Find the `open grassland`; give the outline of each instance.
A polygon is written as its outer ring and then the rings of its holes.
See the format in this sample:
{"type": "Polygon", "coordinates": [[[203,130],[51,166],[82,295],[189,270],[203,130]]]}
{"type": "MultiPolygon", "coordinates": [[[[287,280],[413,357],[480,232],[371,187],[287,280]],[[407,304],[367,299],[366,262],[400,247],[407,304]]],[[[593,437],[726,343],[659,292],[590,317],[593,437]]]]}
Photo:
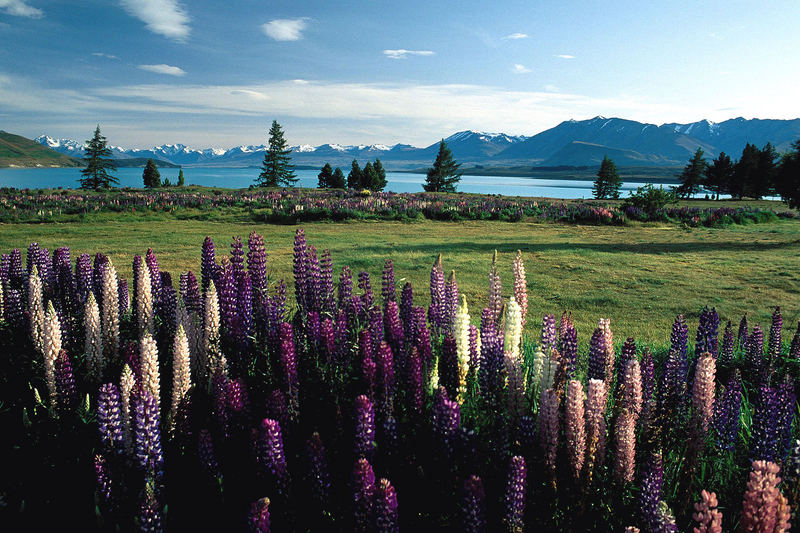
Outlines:
{"type": "MultiPolygon", "coordinates": [[[[511,262],[517,249],[523,252],[531,297],[526,333],[537,336],[542,314],[573,312],[581,346],[585,346],[600,317],[609,317],[618,343],[629,335],[647,343],[666,344],[674,316],[684,313],[693,332],[703,305],[716,306],[723,324],[729,319],[737,323],[743,313],[767,330],[774,305],[781,305],[786,326],[793,329],[800,316],[800,221],[788,220],[765,224],[729,226],[723,229],[689,228],[671,224],[630,224],[623,226],[588,226],[545,223],[481,221],[445,222],[426,220],[408,223],[382,221],[303,224],[308,242],[319,250],[331,249],[335,278],[343,265],[350,265],[354,272],[367,269],[377,290],[380,286],[380,274],[385,260],[393,260],[399,288],[406,279],[415,287],[415,299],[427,305],[430,266],[441,252],[445,271],[455,270],[460,289],[467,297],[474,322],[487,302],[489,268],[493,251],[498,250],[505,297],[511,290],[511,262]]],[[[265,235],[270,279],[292,281],[293,226],[189,220],[165,220],[157,214],[104,213],[81,223],[27,224],[0,224],[0,250],[6,253],[13,248],[25,249],[32,240],[52,251],[59,246],[70,246],[73,254],[103,252],[110,256],[123,276],[130,280],[132,257],[153,247],[162,270],[170,271],[176,281],[179,272],[190,269],[199,274],[200,249],[204,237],[209,234],[217,246],[218,259],[227,252],[232,236],[240,235],[244,241],[251,230],[265,235]]]]}

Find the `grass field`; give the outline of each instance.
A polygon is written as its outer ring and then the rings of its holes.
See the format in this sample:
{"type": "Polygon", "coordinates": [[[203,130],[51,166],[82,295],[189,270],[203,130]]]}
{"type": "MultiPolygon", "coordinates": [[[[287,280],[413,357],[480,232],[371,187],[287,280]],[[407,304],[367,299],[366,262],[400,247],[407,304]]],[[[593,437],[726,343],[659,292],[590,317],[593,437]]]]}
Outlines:
{"type": "MultiPolygon", "coordinates": [[[[785,326],[793,331],[800,316],[800,221],[787,220],[769,224],[734,226],[723,229],[689,228],[674,225],[578,226],[543,223],[464,222],[452,223],[424,221],[410,223],[388,222],[310,223],[303,225],[309,244],[332,251],[335,278],[342,266],[348,263],[356,274],[361,268],[371,273],[373,288],[379,290],[381,270],[386,259],[393,259],[399,287],[406,280],[413,282],[416,298],[427,304],[430,266],[441,252],[445,271],[455,270],[460,289],[467,297],[474,322],[487,302],[488,274],[493,250],[497,249],[506,296],[511,288],[511,263],[516,249],[523,251],[530,293],[527,333],[536,336],[543,313],[573,312],[581,344],[585,346],[599,318],[609,316],[617,343],[629,335],[646,342],[661,344],[668,342],[670,324],[679,312],[687,316],[693,341],[699,312],[705,304],[716,306],[723,323],[729,318],[736,324],[743,313],[767,331],[773,306],[781,305],[785,326]]],[[[199,273],[202,238],[210,234],[217,247],[217,258],[227,252],[232,237],[239,234],[245,242],[251,230],[265,235],[270,279],[291,281],[293,235],[297,227],[189,220],[165,220],[157,215],[147,219],[128,214],[102,214],[82,223],[0,225],[0,250],[23,249],[33,240],[52,250],[65,245],[72,247],[73,260],[81,252],[110,254],[120,273],[130,281],[132,257],[153,247],[163,270],[170,271],[176,281],[180,271],[191,269],[199,273]]]]}

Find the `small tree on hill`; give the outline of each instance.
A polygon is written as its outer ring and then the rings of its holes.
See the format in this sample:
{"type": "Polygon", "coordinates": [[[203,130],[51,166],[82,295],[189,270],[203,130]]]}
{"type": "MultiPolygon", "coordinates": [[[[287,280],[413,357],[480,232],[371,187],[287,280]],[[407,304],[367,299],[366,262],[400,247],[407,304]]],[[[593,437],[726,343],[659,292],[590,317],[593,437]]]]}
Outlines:
{"type": "Polygon", "coordinates": [[[177,184],[178,187],[181,187],[185,186],[184,174],[182,169],[180,169],[179,172],[177,184]]]}
{"type": "Polygon", "coordinates": [[[620,195],[620,188],[622,184],[622,180],[618,173],[614,162],[605,155],[593,186],[593,194],[596,199],[602,199],[609,198],[618,199],[620,195]]]}
{"type": "Polygon", "coordinates": [[[363,172],[358,163],[357,160],[354,159],[351,166],[351,170],[347,177],[347,187],[351,189],[357,189],[362,186],[363,176],[363,172]]]}
{"type": "Polygon", "coordinates": [[[460,164],[455,162],[452,153],[448,148],[444,140],[441,139],[438,153],[432,167],[428,169],[425,184],[424,182],[423,187],[426,192],[456,192],[456,184],[460,181],[462,174],[458,172],[460,164]]]}
{"type": "Polygon", "coordinates": [[[268,148],[265,153],[265,157],[261,169],[262,171],[256,181],[256,186],[261,187],[293,186],[298,180],[293,171],[293,166],[289,163],[291,159],[289,154],[293,151],[287,147],[287,143],[284,138],[283,131],[277,121],[273,120],[269,133],[268,148]]]}
{"type": "Polygon", "coordinates": [[[143,183],[145,188],[157,188],[161,186],[160,173],[153,159],[148,159],[145,167],[143,173],[143,183]]]}
{"type": "Polygon", "coordinates": [[[705,170],[705,179],[704,183],[706,188],[716,194],[717,200],[720,194],[728,192],[730,189],[732,179],[734,172],[734,166],[729,156],[725,152],[721,152],[705,170]]]}
{"type": "Polygon", "coordinates": [[[330,164],[326,162],[318,175],[318,188],[330,188],[333,175],[333,170],[330,164]]]}
{"type": "Polygon", "coordinates": [[[95,130],[93,138],[85,142],[85,155],[83,159],[86,163],[86,167],[80,171],[83,176],[80,180],[81,188],[86,189],[94,189],[109,188],[113,184],[117,184],[119,180],[107,171],[116,171],[117,167],[114,161],[111,157],[112,153],[111,149],[107,147],[107,142],[105,137],[101,135],[99,124],[95,130]]]}
{"type": "Polygon", "coordinates": [[[698,147],[695,153],[679,176],[679,180],[681,184],[676,190],[678,197],[689,198],[699,192],[701,187],[707,166],[707,163],[703,157],[704,152],[703,149],[698,147]]]}
{"type": "Polygon", "coordinates": [[[342,189],[346,188],[346,184],[345,177],[341,169],[338,166],[334,171],[330,181],[330,188],[342,189]]]}

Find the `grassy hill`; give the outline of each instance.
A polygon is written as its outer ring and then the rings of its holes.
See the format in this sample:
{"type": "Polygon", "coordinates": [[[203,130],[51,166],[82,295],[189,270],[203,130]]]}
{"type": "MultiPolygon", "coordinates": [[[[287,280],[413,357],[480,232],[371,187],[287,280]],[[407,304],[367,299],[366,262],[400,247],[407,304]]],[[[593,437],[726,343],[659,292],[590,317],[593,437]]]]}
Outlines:
{"type": "Polygon", "coordinates": [[[34,141],[21,136],[0,131],[0,167],[18,166],[23,167],[83,167],[83,161],[55,151],[34,141]]]}

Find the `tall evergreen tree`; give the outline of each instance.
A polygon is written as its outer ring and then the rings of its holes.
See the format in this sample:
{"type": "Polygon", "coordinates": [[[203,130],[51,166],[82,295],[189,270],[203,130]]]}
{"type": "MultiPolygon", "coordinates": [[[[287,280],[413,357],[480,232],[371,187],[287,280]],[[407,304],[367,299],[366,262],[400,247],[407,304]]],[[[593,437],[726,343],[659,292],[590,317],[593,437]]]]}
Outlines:
{"type": "Polygon", "coordinates": [[[676,191],[679,197],[688,198],[699,192],[704,178],[707,163],[703,156],[705,152],[699,146],[694,154],[679,176],[679,180],[681,184],[676,191]]]}
{"type": "Polygon", "coordinates": [[[179,172],[177,184],[178,187],[182,187],[185,186],[185,181],[183,171],[184,170],[180,169],[179,172]]]}
{"type": "Polygon", "coordinates": [[[440,142],[438,154],[432,166],[427,170],[426,181],[423,185],[425,192],[455,192],[457,183],[460,181],[462,174],[458,171],[461,165],[454,160],[452,153],[448,148],[443,138],[440,142]]]}
{"type": "Polygon", "coordinates": [[[618,199],[620,195],[620,188],[622,184],[622,180],[613,161],[605,155],[593,186],[593,194],[595,198],[600,199],[611,198],[618,199]]]}
{"type": "Polygon", "coordinates": [[[157,188],[161,186],[160,173],[153,159],[148,159],[145,167],[143,173],[143,183],[145,188],[157,188]]]}
{"type": "Polygon", "coordinates": [[[346,189],[346,184],[345,177],[342,171],[339,167],[336,167],[331,178],[330,185],[331,188],[342,189],[346,189]]]}
{"type": "Polygon", "coordinates": [[[782,156],[777,175],[777,191],[785,202],[792,208],[800,208],[800,140],[796,140],[792,145],[793,151],[787,153],[782,156]]]}
{"type": "Polygon", "coordinates": [[[85,155],[83,159],[86,163],[86,167],[80,171],[83,176],[79,181],[82,189],[94,189],[109,188],[113,184],[118,184],[118,179],[109,173],[109,171],[116,171],[117,167],[114,161],[111,157],[112,153],[111,149],[107,147],[107,142],[105,137],[101,135],[99,124],[95,131],[92,139],[86,141],[85,146],[85,155]]]}
{"type": "Polygon", "coordinates": [[[747,143],[738,162],[734,165],[734,173],[729,192],[733,198],[741,199],[746,196],[752,196],[755,192],[752,185],[757,179],[760,156],[760,150],[753,144],[747,143]]]}
{"type": "Polygon", "coordinates": [[[705,179],[704,184],[706,188],[716,194],[717,200],[720,194],[729,192],[734,172],[734,165],[729,156],[724,152],[720,152],[717,158],[715,158],[711,164],[707,166],[705,173],[705,179]]]}
{"type": "Polygon", "coordinates": [[[276,120],[273,120],[269,133],[268,148],[261,169],[262,171],[256,181],[256,186],[261,187],[293,186],[298,180],[293,171],[294,166],[290,164],[290,153],[293,151],[287,147],[287,143],[284,138],[283,130],[276,120]]]}
{"type": "Polygon", "coordinates": [[[380,160],[376,158],[373,168],[376,175],[375,180],[370,189],[377,192],[382,190],[386,187],[387,183],[386,172],[380,160]]]}
{"type": "Polygon", "coordinates": [[[775,189],[778,167],[777,168],[778,157],[778,153],[772,144],[769,142],[759,151],[758,164],[757,180],[751,184],[751,190],[752,196],[759,198],[763,196],[770,196],[775,194],[775,189]]]}
{"type": "Polygon", "coordinates": [[[358,163],[357,160],[354,159],[351,166],[351,170],[347,177],[347,187],[351,189],[360,189],[363,179],[363,172],[358,163]]]}
{"type": "Polygon", "coordinates": [[[363,169],[361,182],[359,186],[362,189],[374,190],[374,186],[377,181],[377,174],[373,165],[372,162],[367,162],[363,169]]]}
{"type": "Polygon", "coordinates": [[[333,170],[330,164],[326,162],[318,175],[318,188],[329,188],[332,186],[331,183],[333,176],[333,170]]]}

